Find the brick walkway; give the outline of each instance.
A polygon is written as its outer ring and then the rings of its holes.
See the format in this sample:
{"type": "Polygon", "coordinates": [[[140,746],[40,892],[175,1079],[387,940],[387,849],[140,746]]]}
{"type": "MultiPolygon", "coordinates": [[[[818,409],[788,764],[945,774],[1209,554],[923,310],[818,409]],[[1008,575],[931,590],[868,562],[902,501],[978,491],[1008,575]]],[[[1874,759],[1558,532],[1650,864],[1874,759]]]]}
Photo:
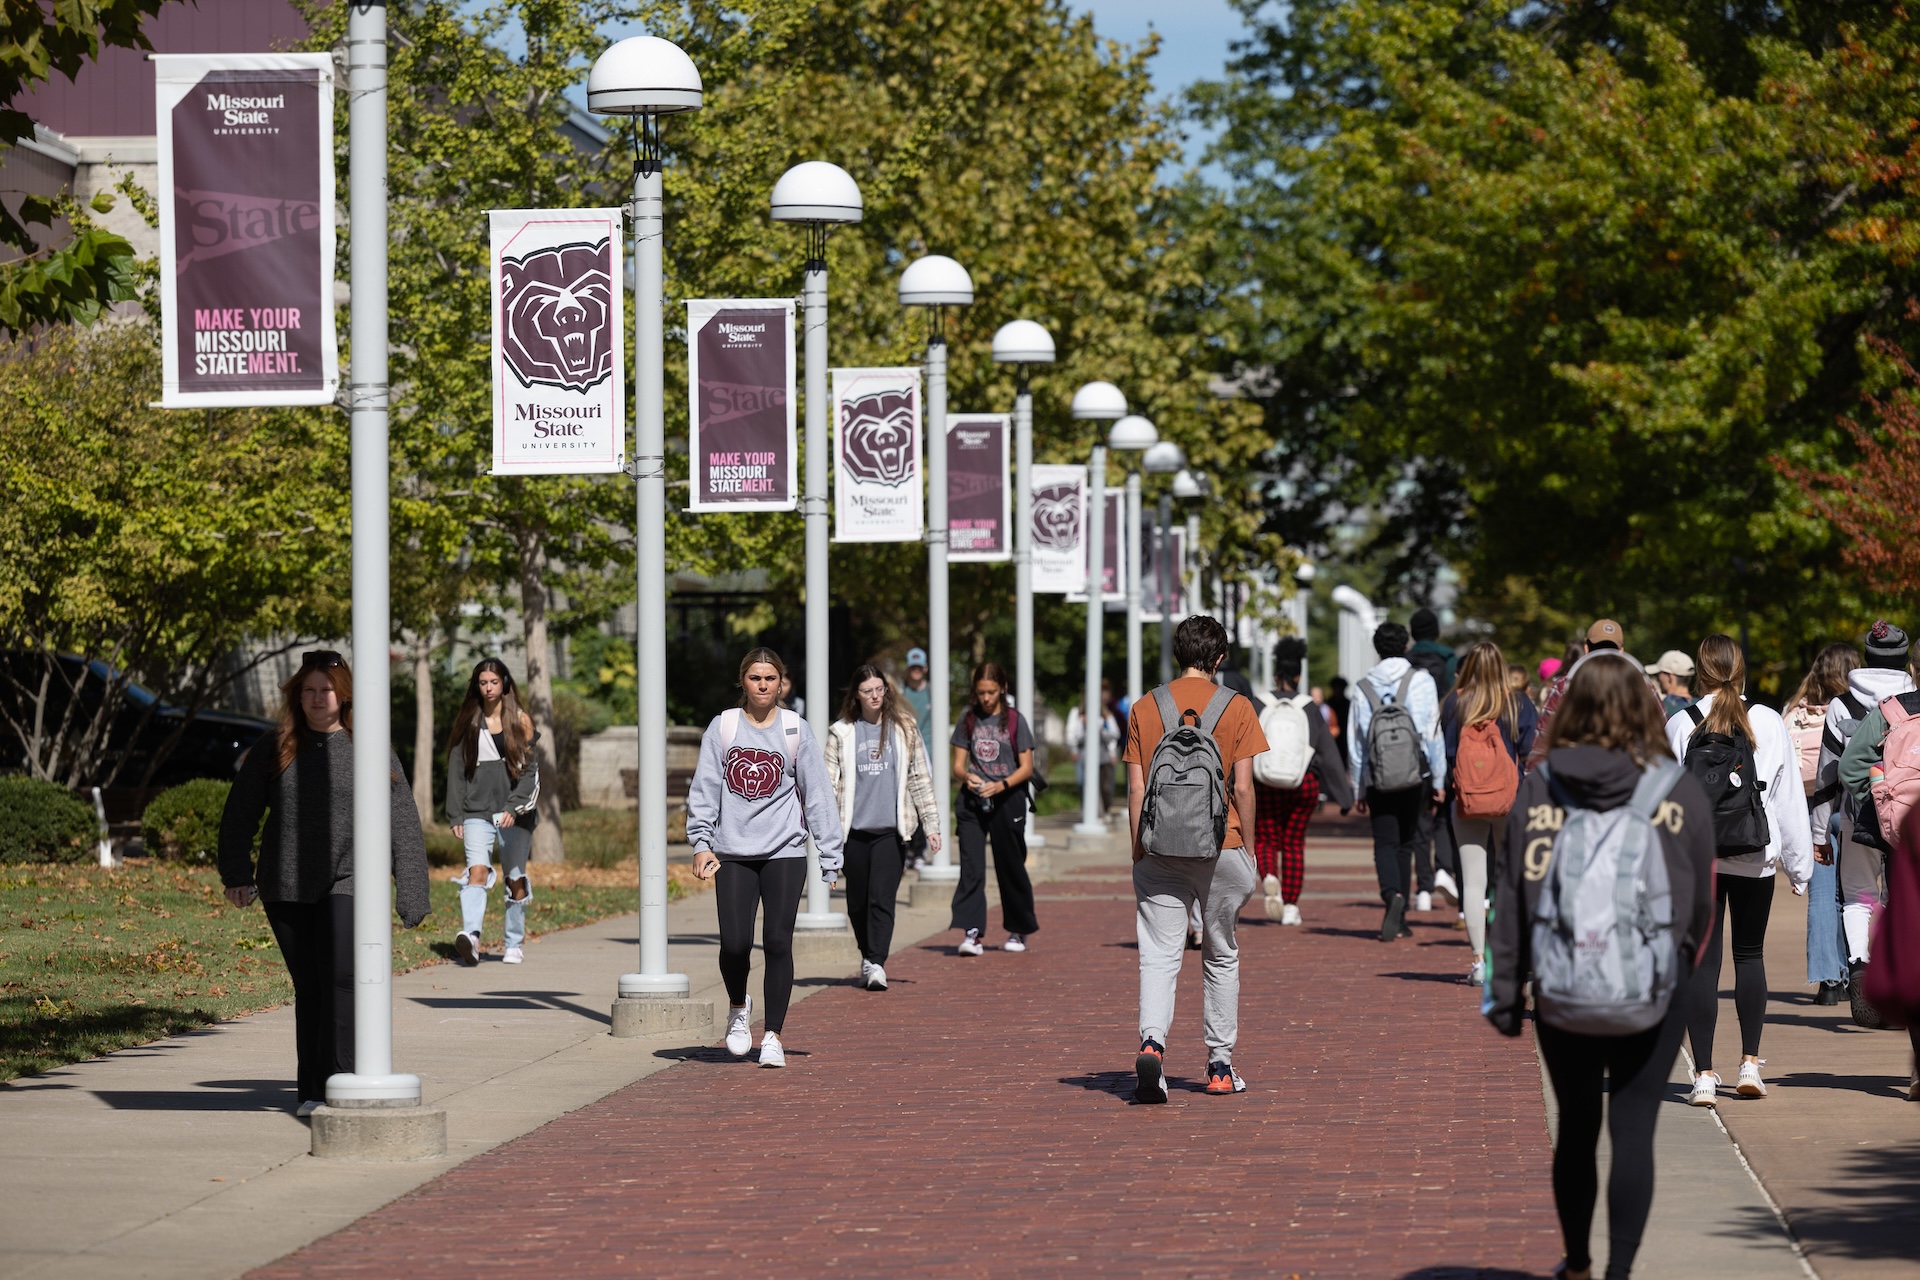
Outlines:
{"type": "Polygon", "coordinates": [[[1171,1106],[1130,1104],[1136,980],[1131,894],[1122,868],[1091,869],[1039,887],[1042,929],[1029,953],[958,960],[945,934],[894,958],[888,994],[833,989],[794,1007],[786,1031],[790,1068],[765,1072],[714,1049],[659,1050],[687,1060],[505,1145],[258,1273],[263,1276],[696,1275],[754,1276],[812,1274],[967,1276],[1134,1274],[1423,1277],[1543,1275],[1559,1258],[1539,1078],[1529,1040],[1502,1041],[1478,1018],[1461,933],[1416,921],[1416,938],[1382,947],[1370,877],[1356,867],[1309,877],[1306,930],[1267,924],[1256,897],[1243,924],[1242,1069],[1252,1087],[1236,1098],[1200,1094],[1198,956],[1186,964],[1170,1054],[1171,1106]]]}

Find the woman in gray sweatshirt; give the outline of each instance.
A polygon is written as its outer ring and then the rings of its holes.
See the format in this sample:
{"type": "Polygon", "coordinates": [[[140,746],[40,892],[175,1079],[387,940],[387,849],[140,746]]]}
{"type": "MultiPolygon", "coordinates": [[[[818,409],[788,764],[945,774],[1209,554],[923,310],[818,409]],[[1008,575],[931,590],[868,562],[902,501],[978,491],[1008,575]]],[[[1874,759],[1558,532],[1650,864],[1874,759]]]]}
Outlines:
{"type": "Polygon", "coordinates": [[[502,661],[490,657],[476,664],[449,739],[445,812],[454,836],[463,841],[466,865],[455,881],[461,885],[462,928],[455,940],[456,957],[463,966],[478,965],[486,901],[498,877],[491,860],[498,845],[506,882],[504,963],[522,963],[526,910],[531,901],[531,888],[526,869],[540,788],[532,720],[521,710],[512,674],[502,661]]]}
{"type": "Polygon", "coordinates": [[[792,939],[800,896],[807,880],[806,839],[810,833],[817,846],[821,871],[829,885],[837,880],[842,864],[842,836],[834,789],[827,774],[818,741],[799,715],[776,705],[786,666],[772,650],[760,647],[747,652],[740,666],[742,706],[724,712],[709,725],[689,790],[686,827],[697,877],[715,880],[720,943],[720,969],[731,1002],[726,1044],[735,1055],[743,1056],[752,1048],[748,989],[755,915],[764,906],[762,938],[766,1011],[759,1062],[764,1068],[785,1066],[780,1037],[793,983],[792,939]]]}
{"type": "MultiPolygon", "coordinates": [[[[338,652],[324,650],[305,653],[300,670],[284,684],[279,730],[251,748],[228,796],[218,835],[218,865],[228,901],[241,909],[261,900],[295,990],[299,1114],[305,1116],[324,1102],[327,1077],[355,1070],[353,926],[354,862],[351,718],[352,676],[338,652]],[[252,857],[256,832],[261,837],[258,865],[252,857]]],[[[390,793],[395,906],[406,928],[417,926],[429,912],[426,856],[420,820],[405,773],[390,749],[390,793]]]]}

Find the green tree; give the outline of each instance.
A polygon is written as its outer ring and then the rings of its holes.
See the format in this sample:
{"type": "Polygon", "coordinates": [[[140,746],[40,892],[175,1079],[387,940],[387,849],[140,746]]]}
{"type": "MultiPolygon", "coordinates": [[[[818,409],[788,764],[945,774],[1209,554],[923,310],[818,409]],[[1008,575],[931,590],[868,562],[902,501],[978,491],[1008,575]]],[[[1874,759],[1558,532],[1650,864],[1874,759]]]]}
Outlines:
{"type": "MultiPolygon", "coordinates": [[[[74,203],[27,195],[11,206],[0,200],[0,244],[21,256],[0,265],[0,336],[23,333],[49,323],[95,321],[108,304],[135,299],[138,284],[131,243],[94,225],[74,203]],[[36,246],[30,226],[37,223],[51,228],[65,218],[72,234],[65,241],[36,246]]],[[[34,121],[13,105],[20,94],[58,72],[71,79],[106,46],[151,49],[141,27],[169,0],[7,0],[0,12],[0,152],[33,135],[34,121]]],[[[108,197],[95,210],[104,213],[112,199],[108,197]]]]}
{"type": "Polygon", "coordinates": [[[0,625],[0,647],[15,654],[0,670],[0,731],[28,774],[65,785],[143,785],[174,745],[170,739],[144,761],[144,776],[132,776],[106,736],[136,680],[192,714],[215,703],[234,681],[300,642],[254,650],[238,665],[229,658],[262,638],[339,634],[344,627],[347,524],[345,425],[338,414],[311,410],[157,411],[161,360],[156,330],[142,322],[84,331],[62,328],[0,351],[0,625]],[[59,663],[62,652],[100,661],[112,670],[105,676],[59,663]]]}

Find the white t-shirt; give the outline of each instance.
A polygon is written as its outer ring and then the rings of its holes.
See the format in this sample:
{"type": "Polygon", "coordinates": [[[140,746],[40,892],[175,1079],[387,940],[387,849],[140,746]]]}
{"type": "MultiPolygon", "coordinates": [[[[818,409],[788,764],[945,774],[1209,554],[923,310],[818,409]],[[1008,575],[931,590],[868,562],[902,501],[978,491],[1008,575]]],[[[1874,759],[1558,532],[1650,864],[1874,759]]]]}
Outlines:
{"type": "MultiPolygon", "coordinates": [[[[1770,843],[1762,856],[1715,860],[1719,874],[1753,877],[1771,876],[1783,866],[1796,889],[1806,886],[1812,870],[1811,832],[1798,758],[1781,715],[1769,708],[1748,703],[1747,714],[1757,740],[1752,745],[1758,777],[1765,785],[1764,796],[1770,843]]],[[[1684,760],[1688,742],[1697,727],[1691,715],[1683,709],[1666,722],[1669,741],[1676,758],[1684,760]]],[[[1715,695],[1709,693],[1694,705],[1703,718],[1709,713],[1715,695]]]]}

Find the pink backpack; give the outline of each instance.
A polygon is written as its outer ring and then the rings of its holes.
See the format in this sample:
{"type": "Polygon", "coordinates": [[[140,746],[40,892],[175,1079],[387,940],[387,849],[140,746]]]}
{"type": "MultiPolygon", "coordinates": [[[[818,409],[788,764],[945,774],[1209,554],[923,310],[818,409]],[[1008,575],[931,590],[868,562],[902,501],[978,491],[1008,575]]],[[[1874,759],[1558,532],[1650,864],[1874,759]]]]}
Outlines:
{"type": "Polygon", "coordinates": [[[1890,726],[1882,748],[1881,769],[1884,775],[1875,779],[1871,788],[1880,831],[1890,849],[1901,848],[1902,832],[1909,812],[1920,806],[1920,718],[1908,714],[1898,694],[1883,701],[1879,708],[1890,726]]]}
{"type": "Polygon", "coordinates": [[[1816,788],[1820,750],[1825,728],[1825,708],[1803,703],[1791,710],[1787,720],[1789,732],[1798,760],[1805,794],[1812,796],[1816,788]]]}

